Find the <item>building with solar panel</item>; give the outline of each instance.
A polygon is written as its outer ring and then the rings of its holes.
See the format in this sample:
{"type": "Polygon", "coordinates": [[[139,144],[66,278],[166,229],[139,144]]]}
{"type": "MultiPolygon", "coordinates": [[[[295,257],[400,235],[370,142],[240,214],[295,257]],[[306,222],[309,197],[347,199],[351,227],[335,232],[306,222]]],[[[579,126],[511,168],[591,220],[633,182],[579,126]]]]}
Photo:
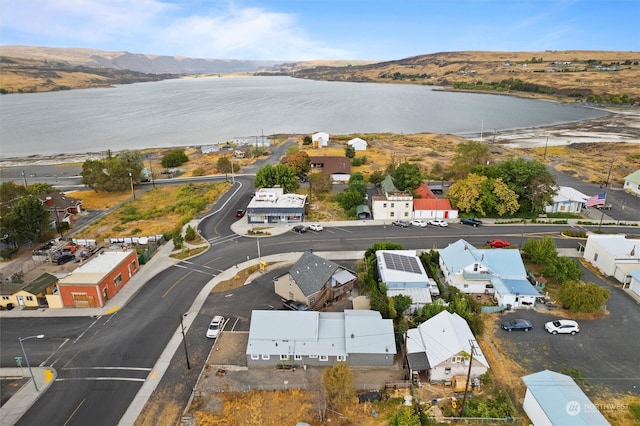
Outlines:
{"type": "Polygon", "coordinates": [[[384,282],[387,288],[387,296],[392,297],[396,295],[404,295],[411,298],[412,303],[409,309],[412,312],[420,309],[425,305],[432,302],[430,287],[430,280],[415,250],[380,250],[376,252],[379,281],[384,282]]]}

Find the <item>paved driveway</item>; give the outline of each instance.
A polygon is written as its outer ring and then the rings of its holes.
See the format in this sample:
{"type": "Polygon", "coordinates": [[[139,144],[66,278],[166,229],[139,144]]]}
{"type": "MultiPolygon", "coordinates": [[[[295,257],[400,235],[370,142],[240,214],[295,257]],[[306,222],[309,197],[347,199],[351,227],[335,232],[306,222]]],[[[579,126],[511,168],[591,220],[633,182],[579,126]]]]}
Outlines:
{"type": "Polygon", "coordinates": [[[604,387],[616,392],[625,392],[640,395],[640,321],[640,305],[622,290],[611,286],[585,268],[585,281],[593,282],[606,287],[612,292],[606,307],[610,315],[598,320],[579,320],[581,332],[575,336],[567,335],[551,335],[544,330],[544,323],[557,318],[571,318],[570,312],[559,308],[549,313],[530,311],[511,312],[503,315],[496,322],[496,327],[504,320],[514,318],[523,318],[532,322],[535,328],[528,332],[508,332],[501,330],[496,334],[502,337],[502,345],[510,357],[521,364],[531,373],[547,369],[559,372],[570,370],[576,370],[585,377],[587,383],[594,386],[593,393],[604,387]]]}

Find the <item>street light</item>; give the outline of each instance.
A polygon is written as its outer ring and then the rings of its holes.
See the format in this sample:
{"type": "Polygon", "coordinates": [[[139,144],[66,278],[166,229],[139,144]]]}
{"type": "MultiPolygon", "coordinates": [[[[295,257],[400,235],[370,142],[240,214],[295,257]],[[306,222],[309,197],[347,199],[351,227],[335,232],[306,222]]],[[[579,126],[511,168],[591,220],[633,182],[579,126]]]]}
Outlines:
{"type": "Polygon", "coordinates": [[[38,334],[40,335],[29,336],[24,338],[18,337],[19,342],[30,374],[35,388],[36,392],[39,392],[35,378],[33,373],[26,353],[24,347],[22,343],[25,340],[33,339],[35,338],[40,339],[44,338],[44,334],[38,334]]]}
{"type": "Polygon", "coordinates": [[[134,184],[133,181],[132,174],[130,171],[128,174],[130,178],[131,188],[131,189],[133,200],[135,200],[134,184]]]}

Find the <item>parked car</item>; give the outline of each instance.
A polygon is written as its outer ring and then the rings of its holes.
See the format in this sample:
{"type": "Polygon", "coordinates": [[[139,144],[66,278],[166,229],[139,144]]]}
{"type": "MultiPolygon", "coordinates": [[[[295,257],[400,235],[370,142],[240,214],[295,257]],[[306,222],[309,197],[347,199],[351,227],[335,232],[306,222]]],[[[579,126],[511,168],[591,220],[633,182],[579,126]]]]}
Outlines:
{"type": "Polygon", "coordinates": [[[310,224],[308,227],[310,230],[318,232],[323,230],[323,227],[319,224],[310,224]]]}
{"type": "Polygon", "coordinates": [[[292,228],[292,230],[295,232],[299,233],[303,233],[307,231],[307,227],[303,225],[297,225],[292,228]]]}
{"type": "Polygon", "coordinates": [[[292,300],[283,300],[283,308],[288,309],[296,311],[305,311],[309,310],[308,306],[305,304],[292,300]]]}
{"type": "Polygon", "coordinates": [[[392,225],[400,227],[404,227],[405,228],[409,227],[409,222],[407,221],[402,220],[392,221],[392,225]]]}
{"type": "Polygon", "coordinates": [[[54,262],[58,265],[61,265],[66,263],[75,259],[75,255],[72,254],[68,252],[65,252],[58,256],[59,257],[54,258],[54,262]]]}
{"type": "Polygon", "coordinates": [[[568,320],[561,319],[545,323],[545,328],[549,333],[554,334],[570,334],[574,335],[580,331],[579,326],[577,322],[573,320],[568,320]]]}
{"type": "Polygon", "coordinates": [[[208,328],[206,333],[206,337],[212,339],[216,339],[224,325],[224,317],[218,315],[213,317],[208,328]]]}
{"type": "Polygon", "coordinates": [[[470,226],[477,227],[482,225],[482,221],[479,220],[474,218],[462,218],[460,221],[461,224],[470,225],[470,226]]]}
{"type": "Polygon", "coordinates": [[[500,239],[494,239],[490,241],[487,241],[487,245],[488,245],[493,248],[501,248],[508,247],[511,245],[509,241],[500,239]]]}
{"type": "Polygon", "coordinates": [[[442,227],[447,227],[448,225],[448,223],[443,220],[439,219],[434,219],[436,220],[431,220],[427,223],[430,225],[442,227]]]}
{"type": "Polygon", "coordinates": [[[238,209],[236,212],[236,217],[241,218],[245,215],[245,210],[241,209],[238,209]]]}
{"type": "Polygon", "coordinates": [[[514,319],[503,322],[501,326],[504,330],[509,331],[518,330],[522,330],[526,332],[532,329],[532,323],[527,320],[523,319],[514,319]]]}
{"type": "Polygon", "coordinates": [[[61,250],[64,252],[75,253],[79,246],[75,243],[69,243],[61,250]]]}
{"type": "Polygon", "coordinates": [[[425,221],[421,220],[414,220],[409,223],[413,226],[420,227],[426,227],[427,225],[427,223],[425,221]]]}

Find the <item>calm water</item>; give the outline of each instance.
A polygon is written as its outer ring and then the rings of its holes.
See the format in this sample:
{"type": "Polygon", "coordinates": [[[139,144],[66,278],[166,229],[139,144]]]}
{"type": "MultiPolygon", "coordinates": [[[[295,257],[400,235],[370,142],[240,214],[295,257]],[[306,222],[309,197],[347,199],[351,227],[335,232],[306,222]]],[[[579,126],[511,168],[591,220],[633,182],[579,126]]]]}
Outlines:
{"type": "Polygon", "coordinates": [[[249,77],[170,80],[161,82],[124,85],[109,89],[94,89],[32,94],[0,95],[0,158],[94,152],[98,151],[212,144],[225,141],[237,136],[267,135],[279,133],[311,133],[319,131],[335,134],[386,132],[401,133],[448,133],[470,136],[480,133],[520,128],[527,128],[600,117],[607,113],[571,105],[480,94],[437,92],[426,86],[307,81],[283,77],[249,77]]]}

